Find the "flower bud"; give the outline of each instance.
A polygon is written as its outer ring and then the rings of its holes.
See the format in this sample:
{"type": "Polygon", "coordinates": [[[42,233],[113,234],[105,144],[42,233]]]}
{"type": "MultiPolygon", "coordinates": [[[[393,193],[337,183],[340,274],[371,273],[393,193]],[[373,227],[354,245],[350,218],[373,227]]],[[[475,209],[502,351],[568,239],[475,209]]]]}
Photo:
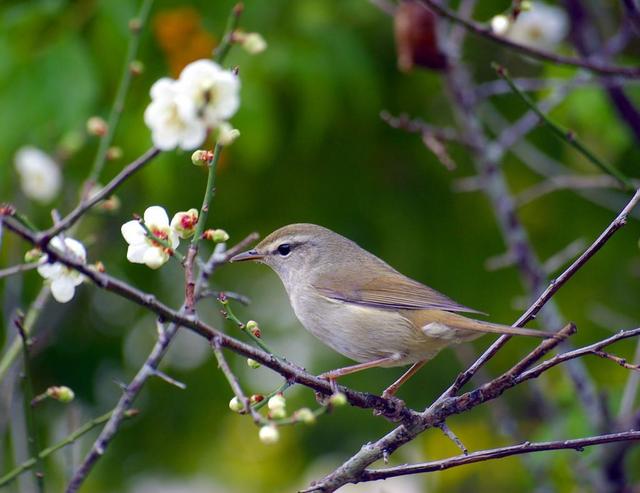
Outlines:
{"type": "Polygon", "coordinates": [[[213,158],[213,153],[210,151],[200,149],[202,150],[197,150],[193,152],[191,157],[192,163],[196,166],[208,166],[210,162],[213,158]]]}
{"type": "Polygon", "coordinates": [[[336,392],[331,396],[329,400],[330,404],[334,406],[334,407],[338,407],[343,406],[347,404],[347,398],[345,394],[341,392],[336,392]]]}
{"type": "Polygon", "coordinates": [[[247,359],[247,364],[250,368],[255,369],[259,368],[261,365],[260,363],[250,358],[247,359]]]}
{"type": "Polygon", "coordinates": [[[261,332],[257,322],[253,320],[249,320],[246,325],[246,329],[253,335],[256,337],[260,338],[261,336],[261,332]]]}
{"type": "Polygon", "coordinates": [[[497,15],[492,18],[490,23],[492,32],[497,35],[504,35],[507,31],[509,29],[510,23],[509,19],[504,15],[497,15]]]}
{"type": "Polygon", "coordinates": [[[120,199],[116,195],[112,195],[98,204],[98,208],[104,211],[109,212],[114,212],[120,209],[121,203],[120,199]]]}
{"type": "Polygon", "coordinates": [[[284,410],[286,406],[286,400],[282,394],[276,394],[270,398],[267,405],[270,411],[284,410]]]}
{"type": "Polygon", "coordinates": [[[215,229],[212,234],[212,238],[210,239],[216,243],[221,243],[225,242],[229,240],[229,236],[228,234],[225,230],[221,229],[215,229]]]}
{"type": "Polygon", "coordinates": [[[255,404],[260,402],[264,400],[264,396],[261,394],[253,394],[250,398],[250,402],[251,404],[255,404]]]}
{"type": "Polygon", "coordinates": [[[47,396],[56,400],[62,403],[68,403],[72,401],[75,396],[74,392],[68,387],[64,386],[53,386],[48,388],[46,392],[47,396]]]}
{"type": "Polygon", "coordinates": [[[259,33],[254,32],[248,33],[241,36],[242,40],[240,41],[242,48],[246,50],[249,54],[253,55],[258,54],[266,50],[267,44],[264,38],[259,33]]]}
{"type": "Polygon", "coordinates": [[[244,410],[244,406],[243,405],[238,398],[239,397],[234,397],[230,400],[229,405],[229,409],[234,412],[239,413],[243,411],[244,410]]]}
{"type": "Polygon", "coordinates": [[[87,122],[86,127],[89,134],[97,136],[104,136],[108,130],[108,126],[106,122],[103,118],[96,116],[88,118],[87,122]]]}
{"type": "Polygon", "coordinates": [[[301,408],[294,413],[294,418],[298,421],[304,423],[308,425],[315,424],[316,420],[315,414],[308,408],[301,408]]]}
{"type": "Polygon", "coordinates": [[[136,18],[134,18],[129,20],[128,26],[131,32],[136,33],[140,31],[142,27],[142,23],[140,19],[136,18]]]}
{"type": "Polygon", "coordinates": [[[219,127],[218,139],[218,143],[224,146],[231,145],[240,135],[240,130],[233,128],[228,122],[222,122],[219,127]]]}
{"type": "Polygon", "coordinates": [[[129,64],[129,69],[132,75],[137,76],[141,75],[144,71],[144,63],[139,60],[134,60],[129,64]]]}
{"type": "Polygon", "coordinates": [[[110,161],[117,160],[121,158],[122,158],[123,152],[121,148],[117,146],[111,146],[113,147],[109,147],[106,153],[106,159],[110,161]]]}
{"type": "Polygon", "coordinates": [[[286,418],[287,414],[285,408],[279,408],[269,412],[269,414],[270,418],[276,420],[278,419],[282,419],[286,418]]]}
{"type": "Polygon", "coordinates": [[[274,425],[264,425],[259,431],[259,439],[265,444],[272,444],[276,443],[279,439],[279,433],[277,429],[274,425]]]}
{"type": "Polygon", "coordinates": [[[198,209],[193,208],[185,212],[179,212],[175,214],[171,221],[170,227],[176,231],[181,238],[184,239],[191,237],[195,232],[196,227],[198,220],[198,209]]]}
{"type": "Polygon", "coordinates": [[[27,251],[24,256],[24,261],[28,263],[30,263],[38,261],[43,255],[42,251],[38,248],[34,248],[27,251]]]}

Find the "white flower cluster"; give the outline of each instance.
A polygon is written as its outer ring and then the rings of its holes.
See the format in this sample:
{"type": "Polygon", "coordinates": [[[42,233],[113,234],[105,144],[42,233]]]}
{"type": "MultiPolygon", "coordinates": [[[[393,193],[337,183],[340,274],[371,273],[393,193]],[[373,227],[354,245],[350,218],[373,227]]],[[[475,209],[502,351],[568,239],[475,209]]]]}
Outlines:
{"type": "MultiPolygon", "coordinates": [[[[159,206],[151,206],[145,210],[142,220],[132,220],[122,225],[121,230],[122,235],[128,244],[127,259],[133,263],[144,264],[153,269],[157,269],[166,263],[179,245],[180,238],[187,239],[195,234],[199,215],[197,210],[193,208],[187,211],[182,211],[175,214],[169,223],[169,217],[165,209],[159,206]]],[[[202,234],[202,238],[217,242],[220,236],[224,235],[225,241],[230,237],[224,230],[207,230],[202,234]]]]}
{"type": "Polygon", "coordinates": [[[227,120],[233,116],[239,107],[239,96],[240,82],[237,75],[210,60],[202,59],[191,63],[183,69],[177,80],[163,77],[153,84],[150,91],[152,100],[144,114],[145,123],[151,129],[154,146],[162,150],[169,150],[179,147],[185,150],[191,150],[201,145],[210,130],[222,128],[227,134],[230,128],[227,120]]]}
{"type": "Polygon", "coordinates": [[[492,18],[491,23],[492,30],[495,34],[500,35],[520,44],[543,49],[552,49],[565,38],[568,32],[568,21],[567,14],[563,9],[540,2],[535,2],[530,5],[528,9],[519,14],[514,23],[506,15],[497,15],[492,18]]]}

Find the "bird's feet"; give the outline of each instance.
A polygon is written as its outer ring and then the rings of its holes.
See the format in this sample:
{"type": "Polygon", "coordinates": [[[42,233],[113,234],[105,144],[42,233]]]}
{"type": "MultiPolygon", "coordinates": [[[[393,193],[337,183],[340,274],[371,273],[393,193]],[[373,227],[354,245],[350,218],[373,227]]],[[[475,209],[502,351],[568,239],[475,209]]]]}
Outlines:
{"type": "MultiPolygon", "coordinates": [[[[333,395],[339,392],[337,381],[339,375],[335,375],[335,371],[331,371],[318,375],[318,377],[329,382],[331,389],[331,394],[333,395]]],[[[329,405],[331,396],[321,392],[316,391],[316,400],[320,405],[325,406],[329,405]]]]}

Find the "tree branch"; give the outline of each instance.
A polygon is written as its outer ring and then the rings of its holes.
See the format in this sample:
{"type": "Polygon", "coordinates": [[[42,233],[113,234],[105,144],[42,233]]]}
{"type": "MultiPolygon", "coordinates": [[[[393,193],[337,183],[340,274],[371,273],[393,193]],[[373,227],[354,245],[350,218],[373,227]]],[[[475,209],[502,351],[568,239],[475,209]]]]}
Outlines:
{"type": "Polygon", "coordinates": [[[412,474],[440,471],[469,464],[518,455],[544,451],[572,449],[580,452],[586,447],[615,442],[640,440],[640,431],[625,431],[627,432],[616,433],[585,438],[534,443],[528,442],[516,445],[474,452],[445,459],[417,464],[400,466],[373,470],[366,470],[361,474],[360,482],[371,481],[412,474]]]}
{"type": "Polygon", "coordinates": [[[547,52],[537,48],[520,44],[498,35],[494,34],[489,26],[466,19],[458,15],[454,12],[441,5],[439,1],[433,0],[420,0],[422,4],[437,13],[437,14],[465,27],[468,30],[491,41],[505,46],[530,57],[562,65],[566,65],[584,69],[601,74],[635,78],[640,76],[640,68],[634,67],[621,67],[602,64],[601,62],[566,56],[547,52]]]}

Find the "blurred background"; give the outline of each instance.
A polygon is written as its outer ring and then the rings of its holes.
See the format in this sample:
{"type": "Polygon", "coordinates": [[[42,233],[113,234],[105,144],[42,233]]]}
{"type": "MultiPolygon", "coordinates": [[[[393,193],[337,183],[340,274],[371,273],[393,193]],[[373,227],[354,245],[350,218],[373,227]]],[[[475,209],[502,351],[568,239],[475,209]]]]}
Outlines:
{"type": "MultiPolygon", "coordinates": [[[[246,2],[241,27],[263,34],[269,48],[255,57],[236,46],[224,65],[239,67],[242,84],[240,109],[232,121],[242,135],[222,156],[209,226],[227,230],[232,245],[254,230],[263,236],[286,223],[309,222],[324,225],[352,239],[403,272],[504,323],[513,323],[531,298],[514,266],[488,270],[487,261],[506,252],[491,204],[481,191],[460,193],[460,180],[474,175],[473,156],[462,146],[447,147],[457,168],[448,171],[416,135],[389,127],[379,116],[383,109],[395,115],[404,112],[438,126],[456,126],[442,72],[418,69],[406,74],[398,70],[392,18],[367,0],[246,2]]],[[[340,408],[314,425],[282,428],[279,444],[263,445],[251,420],[228,411],[231,392],[205,340],[183,331],[165,359],[162,370],[188,385],[183,391],[158,379],[150,380],[135,406],[142,414],[126,422],[82,490],[94,492],[292,492],[332,470],[366,443],[389,431],[393,425],[357,408],[340,408]]],[[[118,84],[129,39],[128,22],[137,14],[138,2],[119,0],[2,1],[0,23],[0,201],[13,203],[40,228],[50,227],[52,206],[64,214],[72,209],[93,161],[98,141],[85,130],[88,117],[108,115],[118,84]],[[26,145],[39,147],[62,166],[63,189],[50,204],[40,204],[23,196],[14,164],[15,151],[26,145]]],[[[36,392],[53,385],[67,385],[77,393],[73,404],[46,402],[36,409],[42,443],[52,444],[89,419],[109,411],[150,350],[156,338],[154,318],[137,306],[85,283],[69,305],[48,301],[35,327],[33,374],[36,392]]],[[[207,174],[191,164],[189,151],[165,152],[119,190],[120,210],[92,213],[74,235],[87,245],[89,262],[102,261],[109,272],[177,307],[183,298],[181,265],[174,261],[158,271],[126,262],[126,246],[119,226],[151,205],[163,205],[170,214],[200,206],[207,174]]],[[[145,70],[133,80],[114,142],[123,155],[107,163],[101,181],[105,183],[152,144],[143,116],[152,82],[165,75],[176,77],[186,62],[208,57],[221,38],[232,1],[155,0],[137,55],[145,70]]],[[[574,343],[585,344],[638,324],[640,287],[639,226],[635,217],[556,297],[563,317],[580,327],[574,343]]],[[[586,436],[594,433],[563,370],[557,367],[541,379],[538,397],[552,404],[554,415],[546,416],[533,401],[527,385],[447,423],[471,450],[515,443],[495,418],[508,415],[522,437],[532,441],[586,436]]],[[[423,492],[432,491],[582,491],[590,488],[578,480],[582,466],[598,459],[597,450],[582,453],[560,452],[483,463],[433,474],[351,487],[343,491],[423,492]]],[[[352,363],[315,340],[297,323],[278,278],[263,265],[227,265],[214,274],[213,287],[249,295],[253,303],[235,310],[241,318],[258,320],[266,340],[278,353],[316,373],[352,363]]],[[[525,204],[518,211],[536,252],[545,261],[576,240],[591,242],[612,219],[625,196],[622,192],[561,190],[525,204]]],[[[596,82],[575,88],[550,115],[575,131],[596,153],[631,176],[638,176],[638,141],[596,82]]],[[[471,35],[461,56],[479,84],[496,79],[491,61],[503,62],[515,76],[550,80],[540,99],[575,70],[534,63],[471,35]]],[[[481,352],[494,338],[486,335],[461,351],[443,350],[398,395],[417,410],[432,403],[464,367],[463,360],[481,352]]],[[[28,456],[18,380],[20,360],[0,386],[0,475],[28,456]]],[[[0,343],[5,347],[15,334],[8,321],[16,308],[27,309],[42,286],[42,278],[34,271],[0,280],[2,320],[0,343]]],[[[528,135],[529,144],[573,173],[594,175],[598,170],[541,126],[528,135]]],[[[391,456],[391,464],[431,460],[460,453],[436,428],[391,456]]],[[[630,372],[594,357],[583,360],[615,414],[630,372]]],[[[59,491],[96,436],[94,432],[45,462],[48,491],[59,491]]],[[[500,163],[514,197],[543,180],[528,163],[509,151],[500,163]]],[[[280,384],[279,377],[265,369],[249,369],[244,358],[229,354],[230,362],[248,393],[268,393],[280,384]]],[[[493,135],[496,114],[513,121],[527,109],[517,97],[507,94],[491,98],[481,107],[488,134],[493,135]]],[[[617,34],[624,12],[621,2],[588,2],[603,38],[617,34]]],[[[376,369],[345,378],[344,383],[358,390],[380,392],[400,375],[402,369],[376,369]]],[[[534,345],[531,340],[513,340],[486,368],[490,376],[504,370],[534,345]]],[[[5,231],[0,252],[0,267],[21,263],[27,246],[5,231]]],[[[202,303],[199,315],[214,325],[240,337],[235,327],[221,318],[214,300],[202,303]]],[[[510,2],[478,1],[473,16],[483,22],[510,7],[510,2]]],[[[287,391],[290,410],[315,404],[313,392],[298,386],[287,391]]],[[[632,38],[617,61],[630,66],[639,62],[638,41],[632,38]]],[[[33,491],[32,475],[26,474],[5,491],[33,491]]],[[[615,354],[632,359],[636,343],[629,339],[615,346],[615,354]]],[[[632,101],[640,102],[637,84],[630,80],[624,87],[632,101]]],[[[575,53],[568,39],[555,48],[561,53],[575,53]]],[[[629,481],[640,482],[640,468],[628,468],[629,481]]],[[[627,464],[640,463],[638,451],[627,457],[627,464]]]]}

